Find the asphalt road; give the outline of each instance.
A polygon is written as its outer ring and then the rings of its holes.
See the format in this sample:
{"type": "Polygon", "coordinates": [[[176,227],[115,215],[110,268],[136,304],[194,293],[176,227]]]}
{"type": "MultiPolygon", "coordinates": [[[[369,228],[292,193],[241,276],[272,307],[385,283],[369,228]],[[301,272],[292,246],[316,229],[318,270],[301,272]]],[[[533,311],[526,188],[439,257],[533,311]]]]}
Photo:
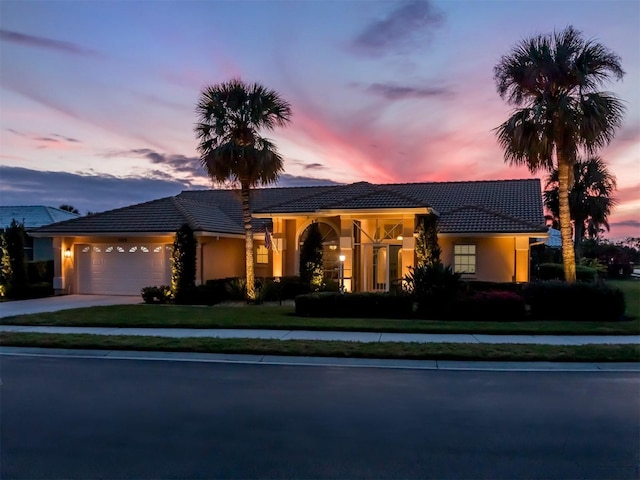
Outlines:
{"type": "Polygon", "coordinates": [[[114,479],[331,478],[543,479],[637,479],[640,460],[640,379],[637,373],[587,372],[491,372],[232,364],[162,361],[1,356],[0,469],[1,479],[114,479]]]}

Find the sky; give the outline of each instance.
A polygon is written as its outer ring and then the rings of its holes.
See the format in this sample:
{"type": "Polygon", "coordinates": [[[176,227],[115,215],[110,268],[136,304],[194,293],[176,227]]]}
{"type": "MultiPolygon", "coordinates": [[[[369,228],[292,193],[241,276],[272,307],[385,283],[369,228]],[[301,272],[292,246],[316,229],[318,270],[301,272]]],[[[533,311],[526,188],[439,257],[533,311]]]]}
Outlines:
{"type": "Polygon", "coordinates": [[[507,164],[494,131],[514,110],[498,95],[492,69],[520,40],[573,26],[587,39],[599,42],[619,56],[626,75],[601,87],[619,97],[625,103],[625,117],[612,142],[599,153],[617,180],[616,205],[609,219],[611,230],[604,236],[612,240],[640,236],[640,3],[636,0],[438,0],[422,1],[334,0],[282,1],[162,0],[74,1],[0,0],[0,205],[72,205],[83,213],[102,211],[213,186],[200,163],[194,130],[196,104],[203,88],[236,78],[273,89],[293,107],[290,125],[263,133],[277,145],[285,169],[278,186],[292,186],[358,182],[393,183],[541,178],[543,186],[547,174],[507,164]]]}

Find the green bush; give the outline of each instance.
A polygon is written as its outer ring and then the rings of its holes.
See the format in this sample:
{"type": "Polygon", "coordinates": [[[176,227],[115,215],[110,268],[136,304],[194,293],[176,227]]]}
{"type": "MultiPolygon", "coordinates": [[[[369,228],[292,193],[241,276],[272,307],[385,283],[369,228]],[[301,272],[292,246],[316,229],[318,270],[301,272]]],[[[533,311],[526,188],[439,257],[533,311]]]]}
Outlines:
{"type": "Polygon", "coordinates": [[[141,295],[145,303],[152,304],[162,304],[170,302],[172,298],[171,295],[171,287],[167,285],[163,285],[161,286],[153,286],[145,287],[141,289],[141,295]]]}
{"type": "Polygon", "coordinates": [[[41,260],[39,261],[27,261],[27,276],[30,283],[52,283],[54,274],[54,260],[41,260]]]}
{"type": "Polygon", "coordinates": [[[300,295],[295,298],[295,315],[315,317],[376,318],[411,318],[413,314],[413,299],[407,295],[396,295],[385,293],[347,293],[343,294],[336,292],[318,292],[304,295],[300,295]]]}
{"type": "Polygon", "coordinates": [[[624,319],[624,314],[626,306],[623,292],[620,289],[601,284],[580,282],[570,284],[562,281],[531,282],[524,288],[523,293],[526,301],[530,308],[530,317],[535,320],[601,321],[616,321],[624,319]]]}
{"type": "Polygon", "coordinates": [[[417,303],[417,313],[419,317],[429,319],[447,318],[450,314],[461,286],[461,274],[454,272],[452,267],[443,265],[440,260],[415,267],[409,267],[410,273],[404,277],[404,284],[407,291],[417,303]]]}
{"type": "Polygon", "coordinates": [[[41,298],[52,296],[54,293],[52,283],[44,282],[40,282],[38,283],[30,283],[18,286],[15,285],[11,288],[9,298],[15,300],[19,300],[41,298]]]}
{"type": "MultiPolygon", "coordinates": [[[[546,263],[538,265],[537,278],[542,281],[553,280],[564,280],[564,271],[563,264],[551,263],[546,263]]],[[[590,267],[582,265],[576,265],[576,277],[579,282],[595,282],[599,277],[599,273],[597,268],[590,267]]]]}
{"type": "Polygon", "coordinates": [[[196,258],[197,242],[192,229],[186,222],[175,234],[171,259],[172,264],[171,275],[171,292],[175,302],[181,304],[189,303],[188,299],[183,297],[183,291],[189,290],[188,295],[192,295],[195,286],[196,268],[196,258]]]}
{"type": "Polygon", "coordinates": [[[517,321],[524,320],[526,315],[526,307],[524,298],[519,294],[512,291],[502,291],[498,290],[492,291],[479,291],[459,296],[452,309],[452,318],[459,320],[477,320],[500,321],[517,321]]]}

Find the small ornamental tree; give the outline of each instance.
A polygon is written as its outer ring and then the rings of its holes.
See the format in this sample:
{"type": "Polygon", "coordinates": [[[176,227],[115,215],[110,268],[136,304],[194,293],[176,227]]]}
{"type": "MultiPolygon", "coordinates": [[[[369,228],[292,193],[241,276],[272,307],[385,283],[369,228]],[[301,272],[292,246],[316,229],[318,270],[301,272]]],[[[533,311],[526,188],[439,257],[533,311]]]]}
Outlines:
{"type": "Polygon", "coordinates": [[[300,252],[300,277],[301,281],[310,285],[311,291],[316,291],[320,290],[323,284],[323,253],[322,236],[317,223],[313,223],[308,227],[306,237],[303,242],[300,252]]]}
{"type": "Polygon", "coordinates": [[[196,254],[197,242],[192,229],[186,222],[176,233],[173,245],[172,262],[171,289],[171,293],[176,303],[181,303],[186,291],[195,286],[196,270],[196,254]]]}
{"type": "Polygon", "coordinates": [[[13,291],[26,287],[27,283],[27,267],[24,250],[25,244],[25,232],[23,224],[16,222],[15,218],[2,234],[1,243],[2,256],[0,280],[0,293],[4,296],[11,297],[13,291]]]}
{"type": "Polygon", "coordinates": [[[415,251],[417,259],[417,265],[431,264],[440,260],[441,249],[439,248],[437,233],[438,235],[437,217],[434,213],[429,215],[418,217],[417,234],[415,251]]]}

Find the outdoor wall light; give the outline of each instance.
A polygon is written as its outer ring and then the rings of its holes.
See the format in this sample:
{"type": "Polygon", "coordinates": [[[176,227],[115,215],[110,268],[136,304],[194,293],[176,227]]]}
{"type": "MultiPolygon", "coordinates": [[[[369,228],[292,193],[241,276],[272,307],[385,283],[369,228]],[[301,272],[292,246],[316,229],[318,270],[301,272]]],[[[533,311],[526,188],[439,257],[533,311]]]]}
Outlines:
{"type": "Polygon", "coordinates": [[[344,255],[339,255],[339,260],[342,262],[344,262],[346,258],[346,256],[344,255]]]}
{"type": "Polygon", "coordinates": [[[65,259],[66,258],[70,258],[71,256],[71,251],[68,247],[64,252],[65,259]]]}
{"type": "Polygon", "coordinates": [[[398,241],[402,241],[403,240],[403,236],[402,235],[398,235],[397,238],[398,241]]]}

